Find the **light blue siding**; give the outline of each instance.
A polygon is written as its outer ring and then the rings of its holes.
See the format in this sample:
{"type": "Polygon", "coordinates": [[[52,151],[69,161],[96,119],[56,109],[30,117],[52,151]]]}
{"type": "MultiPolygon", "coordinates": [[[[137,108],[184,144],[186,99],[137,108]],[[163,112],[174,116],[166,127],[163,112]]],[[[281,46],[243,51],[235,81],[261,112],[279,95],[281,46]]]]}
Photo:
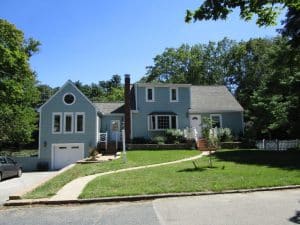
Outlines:
{"type": "Polygon", "coordinates": [[[200,114],[201,116],[202,121],[203,123],[203,119],[206,117],[210,118],[210,115],[213,114],[220,114],[222,117],[222,127],[225,128],[230,128],[234,136],[238,136],[241,134],[243,134],[243,116],[242,112],[221,112],[223,113],[217,112],[213,112],[211,113],[204,113],[200,114]]]}
{"type": "Polygon", "coordinates": [[[101,117],[101,127],[100,131],[103,132],[108,132],[108,138],[111,139],[111,135],[110,131],[111,121],[114,120],[119,120],[120,122],[120,129],[124,128],[123,127],[124,121],[124,115],[116,115],[110,114],[112,115],[106,115],[101,117]]]}
{"type": "Polygon", "coordinates": [[[137,86],[137,100],[137,109],[138,113],[132,113],[132,137],[139,137],[150,138],[157,135],[161,133],[160,131],[148,131],[148,115],[153,112],[173,112],[177,114],[178,118],[178,128],[183,129],[189,126],[188,110],[190,107],[190,91],[189,87],[178,87],[178,102],[170,102],[170,87],[154,87],[154,102],[146,102],[146,87],[141,87],[137,86]]]}
{"type": "Polygon", "coordinates": [[[92,104],[69,82],[67,82],[64,87],[45,104],[41,107],[40,118],[41,121],[40,126],[40,141],[39,146],[40,154],[39,154],[41,161],[48,161],[51,167],[51,162],[52,144],[61,143],[84,143],[84,155],[86,158],[89,154],[89,148],[96,146],[96,134],[97,136],[96,127],[96,120],[97,114],[96,110],[92,104]],[[75,112],[85,112],[85,133],[75,133],[75,112]],[[52,117],[54,112],[62,113],[62,122],[61,133],[55,134],[52,133],[53,119],[52,117]],[[64,126],[64,113],[69,112],[73,113],[73,132],[69,134],[65,134],[63,130],[64,126]],[[63,97],[66,93],[70,93],[74,94],[76,99],[74,104],[70,105],[66,105],[63,101],[63,97]]]}

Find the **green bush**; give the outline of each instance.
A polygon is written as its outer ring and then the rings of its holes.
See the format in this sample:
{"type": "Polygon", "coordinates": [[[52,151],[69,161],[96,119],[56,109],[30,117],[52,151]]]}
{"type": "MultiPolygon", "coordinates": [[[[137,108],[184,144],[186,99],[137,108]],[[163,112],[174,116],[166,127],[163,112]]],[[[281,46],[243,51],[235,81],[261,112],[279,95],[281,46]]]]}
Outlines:
{"type": "Polygon", "coordinates": [[[218,131],[218,139],[222,142],[228,142],[233,141],[233,136],[230,129],[228,128],[219,128],[218,131]]]}
{"type": "Polygon", "coordinates": [[[158,144],[165,144],[166,140],[167,139],[163,136],[156,136],[152,139],[153,143],[158,144]]]}
{"type": "Polygon", "coordinates": [[[166,142],[172,144],[176,144],[180,143],[184,141],[183,133],[184,132],[178,129],[167,129],[165,134],[166,138],[166,142]]]}

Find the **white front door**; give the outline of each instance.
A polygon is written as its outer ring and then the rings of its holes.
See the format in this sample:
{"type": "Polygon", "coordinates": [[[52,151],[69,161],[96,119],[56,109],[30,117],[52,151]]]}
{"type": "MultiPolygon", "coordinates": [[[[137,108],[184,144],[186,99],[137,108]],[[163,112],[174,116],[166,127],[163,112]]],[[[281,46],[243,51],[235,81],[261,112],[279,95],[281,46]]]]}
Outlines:
{"type": "Polygon", "coordinates": [[[201,138],[202,136],[202,128],[201,119],[201,115],[190,115],[190,126],[191,128],[195,128],[197,130],[197,134],[198,138],[201,138]]]}
{"type": "Polygon", "coordinates": [[[84,158],[84,143],[68,143],[64,144],[53,144],[52,147],[52,169],[60,169],[77,161],[84,158]]]}
{"type": "Polygon", "coordinates": [[[111,124],[110,128],[111,134],[111,140],[114,141],[120,141],[120,120],[111,120],[111,124]]]}

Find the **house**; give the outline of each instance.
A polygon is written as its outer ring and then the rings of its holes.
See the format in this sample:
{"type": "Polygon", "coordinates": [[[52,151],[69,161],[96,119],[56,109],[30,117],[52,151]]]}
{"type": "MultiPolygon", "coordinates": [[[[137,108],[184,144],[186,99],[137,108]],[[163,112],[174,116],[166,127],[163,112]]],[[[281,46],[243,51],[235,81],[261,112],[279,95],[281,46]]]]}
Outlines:
{"type": "Polygon", "coordinates": [[[162,84],[140,83],[130,84],[130,76],[125,74],[125,102],[113,103],[99,103],[91,102],[71,81],[67,81],[56,94],[55,94],[44,104],[39,109],[40,117],[39,132],[39,155],[40,161],[46,161],[51,169],[58,169],[78,160],[88,156],[91,148],[97,146],[100,136],[99,134],[107,132],[108,140],[115,141],[120,139],[120,130],[125,127],[125,134],[127,143],[133,138],[142,137],[148,139],[160,134],[167,129],[183,129],[189,127],[196,127],[199,137],[201,137],[202,122],[204,117],[208,117],[212,119],[218,127],[229,127],[236,135],[243,132],[243,109],[227,89],[225,86],[195,86],[188,84],[162,84]]]}

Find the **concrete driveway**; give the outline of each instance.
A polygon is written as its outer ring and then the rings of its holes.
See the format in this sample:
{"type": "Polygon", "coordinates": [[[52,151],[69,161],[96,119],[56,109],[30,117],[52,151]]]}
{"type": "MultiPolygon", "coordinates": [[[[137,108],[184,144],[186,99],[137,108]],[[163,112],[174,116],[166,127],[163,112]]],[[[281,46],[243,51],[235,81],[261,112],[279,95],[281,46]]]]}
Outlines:
{"type": "Polygon", "coordinates": [[[21,192],[43,181],[48,178],[53,176],[58,171],[53,171],[49,172],[24,172],[21,177],[10,178],[2,181],[1,183],[0,181],[0,205],[2,205],[8,199],[10,195],[21,192]]]}

